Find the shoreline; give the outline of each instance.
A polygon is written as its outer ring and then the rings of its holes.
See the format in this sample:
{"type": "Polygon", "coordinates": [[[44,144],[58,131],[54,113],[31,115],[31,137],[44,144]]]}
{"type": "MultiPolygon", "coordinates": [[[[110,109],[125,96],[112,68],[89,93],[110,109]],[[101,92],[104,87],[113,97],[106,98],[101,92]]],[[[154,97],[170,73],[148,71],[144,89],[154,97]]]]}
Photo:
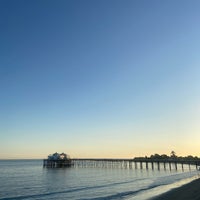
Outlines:
{"type": "Polygon", "coordinates": [[[151,200],[200,200],[200,178],[194,180],[193,181],[182,186],[177,188],[175,188],[167,192],[155,197],[148,199],[151,200]]]}

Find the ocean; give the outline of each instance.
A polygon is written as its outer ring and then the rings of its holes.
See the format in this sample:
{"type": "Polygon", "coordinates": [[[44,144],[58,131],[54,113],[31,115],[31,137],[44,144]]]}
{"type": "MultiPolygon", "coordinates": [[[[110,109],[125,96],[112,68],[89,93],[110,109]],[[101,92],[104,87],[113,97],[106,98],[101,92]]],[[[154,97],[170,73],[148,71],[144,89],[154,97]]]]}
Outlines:
{"type": "Polygon", "coordinates": [[[113,168],[95,167],[82,167],[60,168],[43,168],[43,160],[0,160],[0,200],[48,200],[55,199],[62,200],[66,199],[73,200],[117,200],[121,199],[136,200],[141,200],[150,199],[150,198],[191,181],[199,177],[199,171],[197,171],[195,167],[184,166],[184,171],[182,171],[181,166],[178,166],[178,170],[172,169],[171,171],[162,167],[158,170],[146,169],[113,168]]]}

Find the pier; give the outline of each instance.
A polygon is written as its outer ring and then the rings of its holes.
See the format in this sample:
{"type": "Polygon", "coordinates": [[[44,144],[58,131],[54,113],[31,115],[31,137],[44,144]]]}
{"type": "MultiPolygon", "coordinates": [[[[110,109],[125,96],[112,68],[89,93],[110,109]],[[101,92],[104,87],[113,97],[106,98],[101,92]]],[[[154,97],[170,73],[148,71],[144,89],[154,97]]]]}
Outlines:
{"type": "Polygon", "coordinates": [[[76,158],[78,159],[72,159],[72,162],[75,167],[92,167],[115,168],[119,168],[138,169],[146,169],[146,170],[150,169],[155,170],[153,169],[161,170],[159,169],[170,170],[178,170],[180,167],[183,171],[186,167],[190,170],[191,166],[195,166],[198,171],[200,166],[200,161],[189,160],[185,160],[167,159],[92,159],[94,158],[88,159],[80,159],[76,158]]]}
{"type": "Polygon", "coordinates": [[[52,168],[69,167],[73,166],[76,167],[109,168],[113,168],[134,169],[144,169],[149,170],[147,169],[155,170],[153,169],[160,170],[162,169],[167,170],[176,170],[181,169],[184,171],[187,167],[190,171],[191,167],[200,170],[200,159],[183,159],[172,157],[174,158],[147,158],[147,157],[128,159],[106,159],[84,158],[77,158],[71,159],[69,155],[62,153],[60,154],[56,152],[56,153],[49,155],[48,158],[43,160],[43,166],[46,167],[52,168]]]}

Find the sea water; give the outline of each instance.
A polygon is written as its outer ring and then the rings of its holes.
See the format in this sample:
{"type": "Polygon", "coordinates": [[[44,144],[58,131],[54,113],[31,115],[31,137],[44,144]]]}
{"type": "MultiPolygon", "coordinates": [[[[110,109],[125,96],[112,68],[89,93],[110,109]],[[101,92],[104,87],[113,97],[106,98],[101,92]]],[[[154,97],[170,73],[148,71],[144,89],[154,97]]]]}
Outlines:
{"type": "Polygon", "coordinates": [[[196,178],[199,176],[198,172],[195,167],[184,166],[184,172],[179,165],[178,170],[172,169],[171,171],[168,169],[165,170],[161,165],[160,170],[154,169],[155,170],[149,169],[122,168],[86,167],[57,168],[43,168],[43,164],[42,160],[0,160],[0,200],[47,200],[55,199],[62,200],[66,199],[73,200],[117,200],[119,199],[144,200],[160,194],[172,188],[179,186],[196,178]]]}

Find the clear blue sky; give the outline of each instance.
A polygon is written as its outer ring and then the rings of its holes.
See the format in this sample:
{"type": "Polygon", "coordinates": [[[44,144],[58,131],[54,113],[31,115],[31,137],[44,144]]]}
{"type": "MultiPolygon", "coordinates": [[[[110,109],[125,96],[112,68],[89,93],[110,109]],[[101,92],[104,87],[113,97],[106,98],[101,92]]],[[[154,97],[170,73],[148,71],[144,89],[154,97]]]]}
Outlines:
{"type": "Polygon", "coordinates": [[[191,154],[200,156],[200,122],[200,55],[200,0],[171,0],[167,1],[153,0],[62,0],[58,1],[46,0],[18,0],[0,0],[0,158],[42,158],[55,151],[68,153],[73,157],[128,157],[148,155],[155,153],[164,153],[169,154],[172,149],[179,155],[186,155],[191,154]]]}

